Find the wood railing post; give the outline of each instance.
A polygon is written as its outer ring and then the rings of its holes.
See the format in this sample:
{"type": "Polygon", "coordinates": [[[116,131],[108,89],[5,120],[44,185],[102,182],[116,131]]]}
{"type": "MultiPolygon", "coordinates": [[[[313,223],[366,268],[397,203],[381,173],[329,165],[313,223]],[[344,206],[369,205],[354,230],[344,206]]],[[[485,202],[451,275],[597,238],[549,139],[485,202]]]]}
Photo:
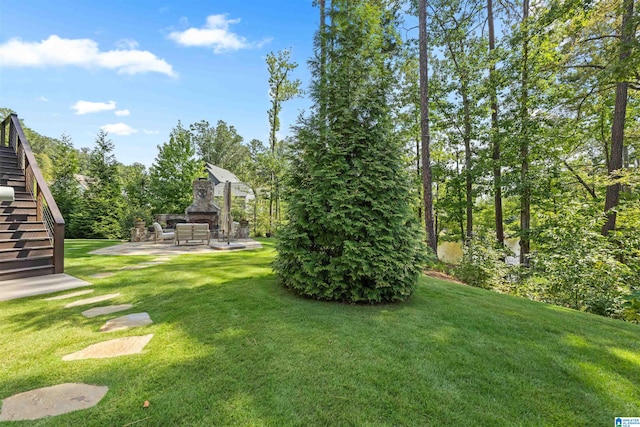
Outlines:
{"type": "Polygon", "coordinates": [[[64,228],[64,223],[56,223],[54,227],[54,273],[64,273],[64,236],[65,232],[64,228]]]}

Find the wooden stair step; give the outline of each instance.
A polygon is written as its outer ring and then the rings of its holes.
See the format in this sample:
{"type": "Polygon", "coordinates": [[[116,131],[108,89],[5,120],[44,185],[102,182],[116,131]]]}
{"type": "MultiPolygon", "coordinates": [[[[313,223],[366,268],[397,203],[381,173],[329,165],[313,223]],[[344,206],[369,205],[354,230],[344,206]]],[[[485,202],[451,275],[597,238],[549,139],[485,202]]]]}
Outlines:
{"type": "Polygon", "coordinates": [[[33,215],[29,214],[20,214],[4,213],[0,213],[0,222],[23,222],[25,221],[30,222],[37,221],[37,217],[34,213],[33,215]]]}
{"type": "Polygon", "coordinates": [[[0,202],[0,208],[4,208],[8,207],[15,208],[31,208],[35,209],[36,207],[36,202],[35,202],[32,197],[31,199],[16,199],[15,198],[13,202],[9,201],[6,201],[0,202]]]}
{"type": "Polygon", "coordinates": [[[50,255],[40,255],[38,256],[34,256],[27,258],[18,258],[0,259],[0,271],[10,270],[15,269],[20,269],[32,266],[53,266],[53,257],[50,255]]]}
{"type": "Polygon", "coordinates": [[[24,221],[22,222],[0,222],[0,231],[25,231],[34,230],[47,229],[42,221],[24,221]]]}
{"type": "Polygon", "coordinates": [[[24,230],[0,230],[0,241],[5,240],[35,239],[43,238],[49,238],[48,230],[45,228],[38,228],[40,229],[24,230]]]}
{"type": "Polygon", "coordinates": [[[31,247],[27,248],[10,248],[0,249],[0,259],[7,259],[28,258],[32,256],[46,256],[53,255],[53,246],[49,245],[31,247]]]}
{"type": "Polygon", "coordinates": [[[33,266],[19,269],[5,270],[0,271],[0,288],[2,285],[2,281],[22,278],[33,277],[51,274],[54,274],[55,270],[53,265],[48,265],[44,266],[33,266]]]}
{"type": "Polygon", "coordinates": [[[27,237],[16,239],[4,239],[0,240],[0,250],[5,249],[15,249],[40,248],[46,246],[51,242],[48,236],[43,237],[33,237],[29,238],[27,237]]]}
{"type": "Polygon", "coordinates": [[[5,213],[3,214],[22,215],[36,215],[37,211],[36,207],[22,207],[4,206],[0,206],[0,214],[5,213]]]}

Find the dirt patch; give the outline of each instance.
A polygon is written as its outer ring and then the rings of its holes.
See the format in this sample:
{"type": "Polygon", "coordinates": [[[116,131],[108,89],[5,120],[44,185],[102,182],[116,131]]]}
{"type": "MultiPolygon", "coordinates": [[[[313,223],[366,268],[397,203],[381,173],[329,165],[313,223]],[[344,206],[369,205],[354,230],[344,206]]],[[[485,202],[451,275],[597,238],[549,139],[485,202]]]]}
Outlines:
{"type": "Polygon", "coordinates": [[[433,270],[429,270],[425,272],[427,276],[456,283],[466,285],[464,282],[460,281],[452,276],[442,272],[433,270]]]}

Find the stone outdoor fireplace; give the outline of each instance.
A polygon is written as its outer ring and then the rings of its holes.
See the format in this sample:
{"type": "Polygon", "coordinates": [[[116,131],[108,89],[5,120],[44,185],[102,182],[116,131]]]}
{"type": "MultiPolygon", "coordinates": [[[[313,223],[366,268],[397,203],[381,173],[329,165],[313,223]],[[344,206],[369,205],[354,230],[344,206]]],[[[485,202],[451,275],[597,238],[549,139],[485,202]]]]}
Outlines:
{"type": "Polygon", "coordinates": [[[213,236],[217,236],[218,220],[222,209],[213,202],[214,189],[213,184],[209,179],[201,178],[193,182],[193,204],[188,207],[185,212],[189,223],[207,223],[213,236]]]}

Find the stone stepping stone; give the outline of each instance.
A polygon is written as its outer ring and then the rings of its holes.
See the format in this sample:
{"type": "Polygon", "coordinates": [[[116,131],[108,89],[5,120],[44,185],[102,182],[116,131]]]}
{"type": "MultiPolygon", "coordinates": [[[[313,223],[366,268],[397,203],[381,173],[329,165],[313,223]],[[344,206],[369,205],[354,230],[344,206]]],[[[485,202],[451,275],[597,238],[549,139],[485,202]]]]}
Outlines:
{"type": "Polygon", "coordinates": [[[69,308],[79,306],[91,304],[98,302],[100,302],[121,296],[119,292],[114,294],[110,294],[102,295],[90,298],[78,300],[66,305],[65,304],[65,308],[69,308]]]}
{"type": "Polygon", "coordinates": [[[135,336],[116,339],[102,342],[91,345],[77,352],[63,356],[62,360],[67,361],[89,359],[94,359],[109,358],[140,353],[152,338],[154,334],[149,334],[142,336],[135,336]]]}
{"type": "Polygon", "coordinates": [[[121,270],[134,270],[141,269],[149,267],[149,265],[139,264],[140,265],[136,265],[126,266],[119,269],[121,270]]]}
{"type": "Polygon", "coordinates": [[[97,307],[83,311],[82,313],[84,316],[89,318],[104,315],[126,310],[131,308],[134,306],[131,304],[122,304],[120,305],[115,305],[109,306],[97,307]]]}
{"type": "Polygon", "coordinates": [[[171,257],[158,257],[153,260],[155,262],[164,262],[171,261],[171,257]]]}
{"type": "Polygon", "coordinates": [[[110,272],[107,272],[103,273],[97,273],[89,276],[92,278],[106,278],[115,275],[115,273],[110,272]]]}
{"type": "Polygon", "coordinates": [[[140,264],[152,266],[153,265],[160,265],[165,263],[162,261],[147,261],[149,262],[144,262],[140,264]]]}
{"type": "Polygon", "coordinates": [[[109,387],[75,383],[65,383],[54,386],[36,389],[5,398],[2,402],[2,409],[0,413],[0,421],[34,420],[46,417],[59,415],[95,406],[107,393],[109,387]]]}
{"type": "Polygon", "coordinates": [[[142,312],[140,313],[134,313],[109,320],[107,321],[105,325],[100,328],[100,332],[110,332],[127,329],[135,327],[148,325],[154,323],[147,312],[142,312]]]}
{"type": "Polygon", "coordinates": [[[84,290],[75,292],[73,293],[56,296],[57,297],[46,298],[45,301],[49,301],[66,299],[91,293],[95,290],[91,289],[87,289],[89,290],[84,290]]]}

